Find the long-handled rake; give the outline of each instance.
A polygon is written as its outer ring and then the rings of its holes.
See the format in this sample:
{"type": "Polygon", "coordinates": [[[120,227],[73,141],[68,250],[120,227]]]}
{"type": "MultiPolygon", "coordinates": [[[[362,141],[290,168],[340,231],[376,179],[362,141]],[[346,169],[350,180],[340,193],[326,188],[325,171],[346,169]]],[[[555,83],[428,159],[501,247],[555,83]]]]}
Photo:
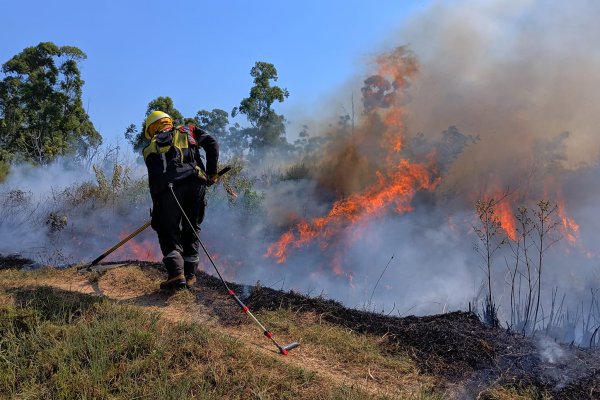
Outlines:
{"type": "Polygon", "coordinates": [[[90,272],[94,271],[94,268],[97,264],[114,251],[136,236],[150,226],[152,220],[150,220],[130,234],[112,247],[103,253],[95,259],[88,265],[78,268],[78,271],[83,272],[90,272]]]}
{"type": "Polygon", "coordinates": [[[192,229],[203,250],[228,293],[237,303],[241,308],[243,312],[250,316],[261,329],[264,335],[272,341],[277,347],[281,355],[287,355],[289,351],[299,346],[301,343],[295,342],[282,346],[276,341],[272,332],[266,329],[262,323],[257,319],[249,309],[228,285],[221,275],[213,260],[198,235],[195,228],[189,219],[178,200],[173,189],[172,184],[169,184],[170,189],[183,215],[192,229]]]}

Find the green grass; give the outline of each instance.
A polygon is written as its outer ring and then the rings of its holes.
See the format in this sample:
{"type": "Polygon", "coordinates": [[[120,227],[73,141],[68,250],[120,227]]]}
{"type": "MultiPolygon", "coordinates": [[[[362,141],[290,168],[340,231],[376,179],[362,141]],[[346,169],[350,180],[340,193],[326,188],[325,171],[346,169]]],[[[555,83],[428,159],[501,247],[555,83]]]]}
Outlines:
{"type": "Polygon", "coordinates": [[[43,267],[34,271],[28,271],[16,268],[12,269],[5,269],[1,270],[0,277],[0,284],[4,282],[9,282],[22,281],[28,279],[42,279],[54,277],[59,276],[64,271],[59,269],[50,267],[43,267]]]}
{"type": "Polygon", "coordinates": [[[236,340],[216,334],[204,327],[193,323],[169,323],[138,307],[121,304],[89,296],[43,287],[34,289],[22,289],[2,294],[13,299],[12,304],[0,305],[0,398],[55,399],[119,399],[148,398],[174,399],[185,398],[218,399],[364,399],[373,397],[354,386],[336,385],[303,368],[289,366],[271,357],[254,352],[236,340]]]}

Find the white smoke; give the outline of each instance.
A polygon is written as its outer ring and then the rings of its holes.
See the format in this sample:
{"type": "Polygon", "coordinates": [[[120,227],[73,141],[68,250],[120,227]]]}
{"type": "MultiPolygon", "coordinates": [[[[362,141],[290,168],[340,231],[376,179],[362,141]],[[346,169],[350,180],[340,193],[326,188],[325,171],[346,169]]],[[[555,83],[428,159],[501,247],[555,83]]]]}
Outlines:
{"type": "MultiPolygon", "coordinates": [[[[419,61],[419,70],[407,90],[406,135],[415,138],[419,132],[433,144],[451,126],[479,140],[466,146],[452,162],[433,198],[416,198],[413,212],[401,214],[390,213],[349,229],[325,246],[315,242],[292,249],[284,264],[264,256],[270,244],[300,217],[309,219],[327,214],[336,197],[311,180],[255,182],[262,206],[245,208],[243,195],[231,206],[220,188],[212,189],[201,236],[226,278],[250,284],[260,280],[264,286],[331,297],[353,307],[362,307],[395,314],[427,314],[480,306],[484,264],[472,247],[477,240],[471,228],[477,221],[469,194],[483,194],[488,184],[529,189],[533,202],[553,194],[545,191],[544,180],[551,176],[561,185],[567,212],[580,226],[576,245],[568,244],[564,238],[545,253],[542,302],[546,316],[550,311],[550,291],[555,287],[567,295],[563,310],[589,303],[590,289],[600,285],[600,263],[596,248],[600,222],[596,203],[600,194],[599,137],[600,115],[594,111],[600,104],[600,49],[596,44],[600,31],[596,18],[600,10],[598,2],[485,1],[435,2],[429,9],[413,18],[394,39],[394,45],[407,45],[419,61]],[[332,259],[339,264],[339,271],[332,266],[332,259]]],[[[26,254],[34,245],[60,248],[70,260],[90,260],[115,243],[120,232],[130,233],[148,219],[149,197],[129,207],[80,210],[71,217],[58,242],[52,241],[39,210],[29,209],[36,217],[37,228],[11,220],[0,221],[0,253],[22,252],[26,254]]],[[[57,164],[44,168],[16,167],[0,189],[4,194],[16,187],[35,194],[38,204],[52,197],[52,193],[93,177],[91,173],[57,164]]],[[[507,247],[494,258],[494,289],[503,322],[508,320],[507,270],[515,263],[507,247]]],[[[140,237],[157,247],[154,231],[149,229],[140,237]]],[[[133,167],[138,176],[145,173],[143,164],[133,167]]],[[[211,273],[213,268],[204,261],[204,268],[211,273]]],[[[361,179],[374,179],[363,173],[361,179]]],[[[269,170],[264,165],[256,170],[269,170]]]]}
{"type": "MultiPolygon", "coordinates": [[[[80,190],[88,185],[97,187],[98,183],[94,172],[84,167],[79,160],[63,158],[41,168],[25,164],[13,165],[7,178],[0,186],[0,200],[2,204],[0,215],[0,253],[7,254],[18,253],[39,263],[62,266],[82,262],[91,261],[120,240],[124,234],[131,232],[149,219],[149,195],[140,192],[139,197],[147,197],[147,202],[124,203],[118,200],[116,193],[113,201],[99,202],[87,195],[86,190],[80,190]]],[[[139,177],[141,172],[138,165],[130,165],[130,178],[139,177]]],[[[139,241],[156,242],[148,231],[138,237],[139,241]]],[[[110,183],[113,166],[108,163],[104,173],[110,183]]],[[[120,256],[127,256],[128,252],[121,252],[120,256]]],[[[117,161],[122,165],[122,160],[117,161]]],[[[129,196],[133,199],[137,196],[129,196]]]]}
{"type": "MultiPolygon", "coordinates": [[[[594,209],[598,195],[600,140],[597,132],[600,121],[595,109],[600,105],[599,83],[600,52],[596,44],[600,31],[594,17],[600,10],[598,3],[585,0],[574,5],[562,2],[520,1],[462,1],[439,2],[409,21],[394,40],[394,45],[407,45],[419,61],[419,70],[406,92],[406,132],[411,138],[423,133],[425,139],[434,142],[451,126],[479,140],[466,146],[452,163],[438,190],[435,212],[417,200],[413,214],[391,215],[371,221],[356,241],[352,228],[338,242],[324,249],[314,243],[292,251],[286,262],[277,269],[299,288],[323,291],[353,307],[369,302],[372,289],[392,254],[396,255],[373,296],[376,309],[409,308],[418,314],[463,307],[481,292],[485,264],[472,249],[477,240],[471,229],[477,221],[473,208],[474,202],[492,188],[517,190],[510,200],[516,204],[535,208],[535,202],[546,198],[554,202],[564,200],[567,214],[580,225],[575,244],[569,244],[564,236],[552,247],[544,251],[544,271],[542,275],[542,308],[546,317],[551,311],[551,288],[567,295],[563,307],[572,311],[582,302],[590,303],[590,288],[598,286],[599,259],[595,251],[600,219],[594,209]],[[339,253],[344,274],[332,273],[331,259],[339,253]],[[553,191],[548,182],[554,182],[561,190],[553,191]]],[[[296,192],[282,197],[276,190],[266,192],[266,202],[274,204],[274,223],[289,224],[288,214],[312,217],[314,210],[326,209],[332,203],[310,187],[296,192]]],[[[500,306],[501,323],[508,319],[507,270],[515,264],[512,252],[506,247],[494,258],[494,291],[500,306]]],[[[257,266],[268,261],[256,259],[257,266]]]]}

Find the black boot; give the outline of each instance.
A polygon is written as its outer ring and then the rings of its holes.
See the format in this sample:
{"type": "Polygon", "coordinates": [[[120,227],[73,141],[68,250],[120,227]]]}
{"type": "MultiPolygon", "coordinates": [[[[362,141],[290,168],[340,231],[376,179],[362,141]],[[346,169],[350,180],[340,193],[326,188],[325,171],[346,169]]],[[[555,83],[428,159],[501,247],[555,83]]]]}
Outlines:
{"type": "Polygon", "coordinates": [[[180,274],[175,276],[167,278],[168,279],[160,283],[160,289],[162,290],[169,291],[180,290],[186,288],[186,280],[183,274],[180,274]]]}
{"type": "Polygon", "coordinates": [[[195,286],[196,280],[196,275],[198,264],[198,260],[197,256],[195,257],[184,257],[184,272],[186,284],[187,288],[190,289],[195,286]]]}
{"type": "Polygon", "coordinates": [[[186,282],[185,277],[183,271],[183,259],[181,255],[177,250],[174,250],[169,253],[163,258],[163,262],[167,270],[168,274],[167,279],[160,284],[161,290],[177,290],[182,289],[186,287],[186,282]]]}

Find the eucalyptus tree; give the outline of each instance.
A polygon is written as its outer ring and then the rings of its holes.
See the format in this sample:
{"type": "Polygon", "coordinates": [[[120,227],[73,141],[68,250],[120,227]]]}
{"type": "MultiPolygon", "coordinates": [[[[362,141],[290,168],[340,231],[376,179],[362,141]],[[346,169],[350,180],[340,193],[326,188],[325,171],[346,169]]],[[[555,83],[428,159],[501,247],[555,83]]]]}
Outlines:
{"type": "Polygon", "coordinates": [[[250,91],[249,97],[242,99],[240,106],[233,109],[232,116],[235,117],[238,113],[245,115],[251,127],[240,131],[249,138],[249,142],[250,150],[255,153],[259,150],[288,144],[285,134],[285,117],[276,113],[272,108],[273,103],[278,102],[283,102],[289,95],[288,89],[283,89],[278,86],[272,86],[270,81],[277,81],[278,77],[276,68],[273,64],[265,62],[256,62],[250,73],[254,80],[254,85],[250,91]]]}
{"type": "Polygon", "coordinates": [[[86,54],[75,46],[58,46],[51,42],[43,42],[35,46],[26,48],[2,65],[3,78],[0,82],[0,162],[5,164],[13,161],[25,161],[40,165],[45,165],[62,155],[77,154],[85,156],[90,148],[99,145],[102,141],[101,135],[95,129],[82,103],[82,89],[84,82],[81,77],[78,63],[86,59],[86,54]]]}

